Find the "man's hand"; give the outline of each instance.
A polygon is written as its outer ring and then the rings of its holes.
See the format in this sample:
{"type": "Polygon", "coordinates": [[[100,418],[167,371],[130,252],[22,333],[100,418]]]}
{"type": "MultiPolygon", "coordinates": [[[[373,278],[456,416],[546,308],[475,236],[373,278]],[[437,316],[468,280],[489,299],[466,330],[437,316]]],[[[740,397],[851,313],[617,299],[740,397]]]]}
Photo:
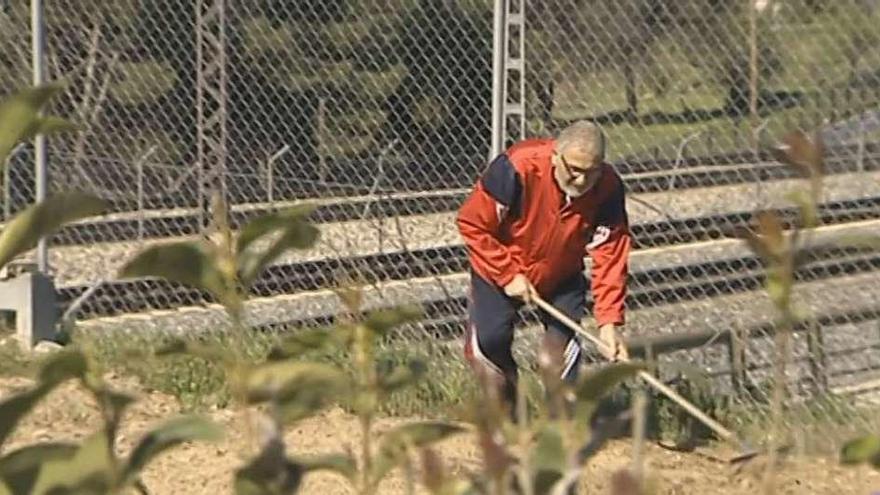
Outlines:
{"type": "Polygon", "coordinates": [[[504,293],[510,297],[518,298],[522,299],[525,303],[530,304],[532,300],[532,295],[535,294],[535,289],[525,276],[521,274],[517,274],[510,283],[504,286],[504,293]]]}
{"type": "Polygon", "coordinates": [[[600,340],[606,345],[600,350],[606,358],[613,362],[621,361],[625,361],[629,359],[628,351],[614,324],[605,324],[600,327],[599,332],[600,340]]]}

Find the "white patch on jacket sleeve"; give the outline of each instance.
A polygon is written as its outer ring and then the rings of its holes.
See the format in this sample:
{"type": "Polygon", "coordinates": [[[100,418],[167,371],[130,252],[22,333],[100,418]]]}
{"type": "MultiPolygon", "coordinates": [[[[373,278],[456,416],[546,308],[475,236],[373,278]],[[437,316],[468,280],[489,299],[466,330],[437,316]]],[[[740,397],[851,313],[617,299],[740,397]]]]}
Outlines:
{"type": "Polygon", "coordinates": [[[496,210],[496,214],[498,219],[499,225],[504,220],[509,210],[509,208],[501,203],[496,201],[495,204],[496,210]]]}
{"type": "Polygon", "coordinates": [[[605,242],[609,239],[611,233],[611,229],[606,226],[597,226],[593,234],[592,239],[587,245],[587,249],[593,249],[605,242]]]}

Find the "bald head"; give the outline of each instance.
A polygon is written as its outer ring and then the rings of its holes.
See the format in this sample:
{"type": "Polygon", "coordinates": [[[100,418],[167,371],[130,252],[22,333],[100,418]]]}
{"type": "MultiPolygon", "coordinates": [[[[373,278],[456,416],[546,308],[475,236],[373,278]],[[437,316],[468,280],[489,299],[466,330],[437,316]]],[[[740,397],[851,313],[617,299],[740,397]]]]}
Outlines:
{"type": "Polygon", "coordinates": [[[605,157],[605,138],[600,127],[593,123],[585,120],[581,120],[574,123],[562,130],[556,140],[555,151],[580,168],[590,168],[601,163],[605,157]]]}
{"type": "Polygon", "coordinates": [[[597,183],[602,172],[602,164],[605,157],[605,139],[600,127],[588,121],[578,121],[563,130],[556,139],[555,148],[552,160],[554,176],[559,187],[569,196],[576,197],[585,193],[597,183]]]}

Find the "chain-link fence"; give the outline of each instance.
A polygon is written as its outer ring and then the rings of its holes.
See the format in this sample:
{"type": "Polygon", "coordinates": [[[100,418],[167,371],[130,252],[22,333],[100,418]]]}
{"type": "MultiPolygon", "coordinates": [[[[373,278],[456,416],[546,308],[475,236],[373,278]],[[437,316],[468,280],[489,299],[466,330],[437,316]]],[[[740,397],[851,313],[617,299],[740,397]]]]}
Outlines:
{"type": "MultiPolygon", "coordinates": [[[[222,315],[202,293],[159,280],[117,281],[119,265],[149,243],[198,234],[202,225],[200,198],[207,171],[218,171],[232,206],[233,225],[286,202],[308,199],[321,203],[314,217],[323,230],[319,247],[284,257],[256,283],[250,318],[256,326],[308,324],[330,320],[339,307],[330,289],[339,273],[354,270],[372,284],[367,305],[422,302],[429,317],[407,336],[459,336],[464,323],[467,283],[466,254],[454,225],[455,211],[485,165],[491,142],[493,7],[490,1],[265,0],[63,0],[46,2],[49,80],[66,79],[70,87],[54,111],[77,119],[80,133],[50,139],[50,190],[87,189],[114,200],[114,214],[65,229],[51,240],[50,265],[66,309],[84,325],[165,329],[214,326],[222,315]]],[[[880,2],[869,0],[692,0],[526,1],[523,22],[523,81],[511,76],[508,99],[525,103],[525,136],[548,135],[573,120],[586,118],[601,123],[609,137],[610,159],[625,178],[635,239],[627,325],[637,351],[667,361],[688,360],[711,372],[723,390],[740,392],[757,411],[774,357],[772,310],[761,288],[763,267],[732,234],[759,207],[794,215],[785,194],[797,184],[794,174],[767,154],[768,145],[795,127],[820,131],[827,145],[827,174],[816,244],[799,276],[799,301],[810,313],[794,335],[790,383],[793,396],[805,397],[817,390],[871,397],[880,374],[880,298],[877,251],[833,249],[836,238],[880,231],[880,2]]],[[[0,84],[4,93],[29,81],[29,13],[24,2],[0,2],[0,84]]],[[[11,161],[2,199],[6,217],[34,199],[31,150],[24,146],[11,161]]],[[[829,420],[857,403],[850,396],[821,402],[805,412],[829,420]]],[[[520,43],[512,28],[508,47],[520,43]]]]}

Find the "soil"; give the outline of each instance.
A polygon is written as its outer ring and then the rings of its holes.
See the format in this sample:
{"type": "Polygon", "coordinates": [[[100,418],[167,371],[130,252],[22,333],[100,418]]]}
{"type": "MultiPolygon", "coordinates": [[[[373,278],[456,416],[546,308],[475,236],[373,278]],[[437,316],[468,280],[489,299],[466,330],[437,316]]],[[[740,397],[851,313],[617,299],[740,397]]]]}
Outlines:
{"type": "MultiPolygon", "coordinates": [[[[208,413],[212,418],[229,427],[227,437],[217,444],[188,444],[163,454],[148,469],[143,479],[152,494],[230,494],[233,474],[253,446],[241,415],[230,410],[218,410],[208,413]]],[[[765,457],[760,457],[738,469],[698,454],[673,452],[648,444],[644,453],[647,473],[654,482],[655,494],[759,494],[765,457]]],[[[6,450],[39,441],[81,439],[99,426],[97,412],[89,396],[72,382],[59,388],[22,422],[6,446],[6,450]]],[[[776,494],[870,494],[880,492],[880,473],[865,467],[846,467],[838,465],[834,459],[818,458],[788,458],[783,461],[777,474],[776,494]]],[[[355,418],[338,409],[332,409],[289,429],[285,437],[290,451],[299,454],[316,454],[358,450],[359,427],[355,418]]],[[[152,392],[139,392],[140,400],[128,412],[119,436],[121,454],[127,453],[140,436],[152,426],[181,411],[174,397],[152,392]]],[[[622,440],[611,442],[591,463],[586,470],[583,493],[597,494],[610,493],[610,478],[614,472],[629,465],[631,443],[622,440]]],[[[479,468],[480,456],[472,437],[462,435],[445,441],[437,448],[447,466],[455,472],[479,468]]],[[[342,478],[329,474],[318,474],[307,477],[300,493],[330,495],[354,493],[342,478]]],[[[380,488],[380,494],[406,494],[404,478],[395,472],[380,488]]],[[[0,397],[26,386],[29,381],[19,378],[1,378],[0,397]]],[[[130,391],[139,389],[138,385],[128,378],[109,377],[116,387],[130,391]]],[[[380,431],[406,420],[402,419],[383,419],[376,427],[380,431]]],[[[717,456],[730,453],[717,451],[717,456]]]]}

